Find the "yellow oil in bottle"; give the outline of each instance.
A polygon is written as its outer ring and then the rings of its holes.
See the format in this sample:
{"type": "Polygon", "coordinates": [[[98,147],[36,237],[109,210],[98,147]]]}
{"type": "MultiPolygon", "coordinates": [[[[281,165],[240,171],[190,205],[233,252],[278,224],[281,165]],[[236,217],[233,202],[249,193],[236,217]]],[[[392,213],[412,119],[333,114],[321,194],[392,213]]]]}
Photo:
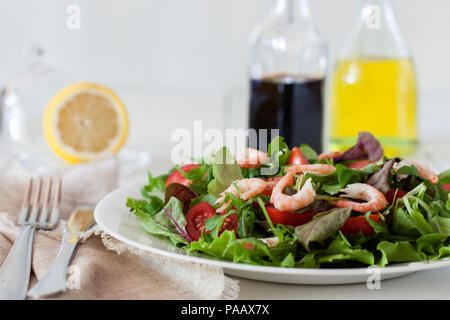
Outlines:
{"type": "Polygon", "coordinates": [[[330,149],[343,151],[354,144],[359,131],[370,131],[381,141],[387,157],[398,156],[404,156],[414,152],[417,144],[416,103],[416,86],[414,68],[410,59],[361,59],[359,60],[343,60],[339,62],[333,80],[331,98],[331,112],[330,149]]]}

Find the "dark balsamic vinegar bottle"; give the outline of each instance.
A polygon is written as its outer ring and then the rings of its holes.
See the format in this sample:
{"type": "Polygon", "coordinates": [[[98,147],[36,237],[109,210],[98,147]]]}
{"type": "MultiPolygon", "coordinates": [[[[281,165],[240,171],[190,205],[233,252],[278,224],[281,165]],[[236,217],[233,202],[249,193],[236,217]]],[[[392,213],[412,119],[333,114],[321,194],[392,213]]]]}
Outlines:
{"type": "Polygon", "coordinates": [[[249,127],[253,129],[279,129],[279,135],[285,138],[287,144],[291,147],[306,143],[319,152],[322,148],[322,133],[324,106],[323,95],[324,81],[327,65],[327,45],[312,23],[307,0],[278,0],[269,18],[254,30],[251,38],[249,127]]]}

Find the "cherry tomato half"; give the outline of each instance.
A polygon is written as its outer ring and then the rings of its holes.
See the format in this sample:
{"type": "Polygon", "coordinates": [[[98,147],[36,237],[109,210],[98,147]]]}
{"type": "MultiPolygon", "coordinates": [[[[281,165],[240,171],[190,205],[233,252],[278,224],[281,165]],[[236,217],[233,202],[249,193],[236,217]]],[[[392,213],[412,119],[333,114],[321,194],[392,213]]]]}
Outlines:
{"type": "Polygon", "coordinates": [[[444,189],[450,191],[450,184],[443,184],[442,187],[444,189]]]}
{"type": "MultiPolygon", "coordinates": [[[[238,234],[237,232],[238,226],[238,218],[237,213],[233,213],[226,217],[219,231],[219,236],[223,231],[227,230],[234,231],[234,232],[237,238],[238,234]]],[[[225,210],[224,212],[220,213],[220,215],[224,215],[225,214],[225,210]]]]}
{"type": "Polygon", "coordinates": [[[281,211],[277,209],[271,204],[267,204],[265,207],[269,217],[273,224],[281,224],[285,225],[296,226],[304,224],[312,220],[312,219],[318,212],[308,211],[302,213],[298,213],[285,211],[281,211]]]}
{"type": "Polygon", "coordinates": [[[291,165],[298,165],[309,164],[309,162],[302,152],[300,148],[296,147],[294,147],[291,152],[288,159],[288,164],[291,165]]]}
{"type": "Polygon", "coordinates": [[[192,240],[196,241],[201,238],[201,234],[204,228],[205,222],[208,219],[214,216],[215,212],[214,208],[207,202],[200,202],[191,208],[186,215],[186,222],[187,220],[186,229],[187,233],[192,240]]]}
{"type": "MultiPolygon", "coordinates": [[[[165,185],[167,186],[172,183],[178,183],[182,184],[186,186],[188,186],[193,183],[192,182],[184,177],[178,170],[174,170],[169,176],[167,180],[165,185]]],[[[189,172],[191,170],[200,166],[199,164],[189,164],[181,167],[179,168],[185,172],[189,172]]]]}
{"type": "Polygon", "coordinates": [[[348,165],[345,165],[349,168],[354,169],[361,169],[371,164],[373,164],[374,163],[368,160],[360,160],[362,161],[357,161],[348,165]]]}
{"type": "Polygon", "coordinates": [[[389,190],[386,194],[386,200],[391,204],[396,200],[403,197],[403,196],[407,194],[407,192],[403,190],[398,190],[392,189],[394,190],[389,190]],[[395,200],[394,198],[395,195],[395,200]],[[397,195],[396,193],[397,191],[397,195]]]}
{"type": "MultiPolygon", "coordinates": [[[[374,234],[375,232],[372,226],[370,225],[365,216],[359,216],[357,217],[352,217],[348,219],[347,220],[344,225],[340,230],[345,235],[352,235],[357,234],[361,231],[365,236],[369,236],[374,234]]],[[[371,214],[369,217],[371,220],[377,223],[379,222],[381,218],[380,215],[376,214],[371,214]]]]}

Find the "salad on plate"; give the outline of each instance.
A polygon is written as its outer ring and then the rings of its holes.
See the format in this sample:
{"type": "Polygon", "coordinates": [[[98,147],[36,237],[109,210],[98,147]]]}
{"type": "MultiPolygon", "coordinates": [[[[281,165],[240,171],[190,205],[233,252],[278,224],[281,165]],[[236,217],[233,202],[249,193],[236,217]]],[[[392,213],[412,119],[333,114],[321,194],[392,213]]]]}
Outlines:
{"type": "Polygon", "coordinates": [[[360,132],[356,144],[344,152],[330,152],[318,154],[306,144],[290,149],[280,136],[273,139],[265,152],[250,148],[235,158],[226,147],[196,163],[174,167],[166,174],[155,177],[148,173],[148,184],[141,188],[142,199],[127,198],[126,205],[141,222],[145,231],[154,236],[161,237],[186,250],[188,254],[200,253],[213,258],[254,265],[296,268],[346,268],[370,266],[386,266],[404,262],[429,261],[450,257],[450,169],[437,175],[425,164],[406,159],[385,157],[382,146],[370,132],[360,132]]]}

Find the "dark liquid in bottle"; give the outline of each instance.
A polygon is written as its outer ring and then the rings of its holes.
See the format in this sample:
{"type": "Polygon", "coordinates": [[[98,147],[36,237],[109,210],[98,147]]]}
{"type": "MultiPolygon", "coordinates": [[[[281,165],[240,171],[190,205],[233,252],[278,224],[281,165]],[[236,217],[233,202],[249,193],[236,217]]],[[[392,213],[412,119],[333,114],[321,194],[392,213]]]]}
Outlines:
{"type": "Polygon", "coordinates": [[[323,87],[323,79],[316,79],[295,77],[283,75],[256,80],[251,80],[251,87],[249,127],[253,129],[280,129],[279,133],[285,140],[289,147],[299,146],[303,143],[307,143],[318,152],[321,152],[323,109],[323,99],[322,95],[323,87]]]}

